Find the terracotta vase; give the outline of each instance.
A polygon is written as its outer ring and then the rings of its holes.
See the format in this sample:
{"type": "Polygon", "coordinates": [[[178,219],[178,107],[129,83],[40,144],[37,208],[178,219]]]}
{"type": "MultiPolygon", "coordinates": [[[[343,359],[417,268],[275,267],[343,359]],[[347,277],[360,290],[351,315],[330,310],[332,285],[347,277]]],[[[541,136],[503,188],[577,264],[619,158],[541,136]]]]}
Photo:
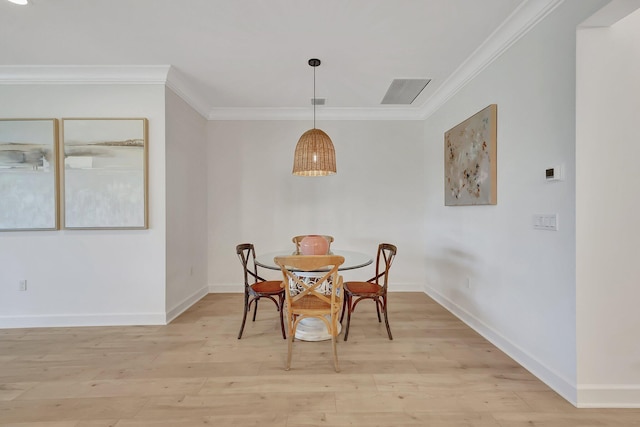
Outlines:
{"type": "Polygon", "coordinates": [[[300,253],[303,255],[325,255],[328,253],[329,245],[328,241],[322,236],[318,235],[306,235],[300,242],[300,253]]]}

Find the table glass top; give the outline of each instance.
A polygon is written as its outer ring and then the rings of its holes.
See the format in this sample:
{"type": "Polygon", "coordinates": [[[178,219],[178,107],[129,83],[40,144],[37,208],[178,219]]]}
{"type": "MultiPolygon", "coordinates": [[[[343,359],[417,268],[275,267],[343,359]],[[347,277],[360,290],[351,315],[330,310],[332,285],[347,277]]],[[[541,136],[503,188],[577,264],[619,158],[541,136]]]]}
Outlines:
{"type": "MultiPolygon", "coordinates": [[[[340,271],[355,269],[370,265],[373,261],[370,255],[358,252],[336,249],[332,249],[331,252],[334,255],[340,255],[344,257],[345,261],[339,268],[340,271]]],[[[293,255],[292,251],[283,251],[273,252],[257,255],[255,260],[256,264],[262,267],[275,270],[280,270],[280,268],[274,261],[275,256],[284,256],[293,255]]]]}

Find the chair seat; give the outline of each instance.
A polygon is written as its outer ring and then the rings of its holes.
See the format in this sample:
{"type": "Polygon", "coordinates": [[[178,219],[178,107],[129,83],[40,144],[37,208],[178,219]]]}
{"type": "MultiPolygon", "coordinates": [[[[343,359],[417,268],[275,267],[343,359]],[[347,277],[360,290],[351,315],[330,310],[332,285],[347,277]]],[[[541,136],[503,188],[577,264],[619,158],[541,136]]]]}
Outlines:
{"type": "Polygon", "coordinates": [[[310,295],[306,295],[291,304],[293,310],[319,310],[325,312],[330,311],[332,305],[315,297],[310,295]]]}
{"type": "Polygon", "coordinates": [[[376,295],[381,294],[383,290],[382,286],[374,283],[368,282],[363,282],[351,281],[344,283],[344,287],[345,291],[354,294],[362,295],[365,294],[376,295]]]}
{"type": "Polygon", "coordinates": [[[284,291],[281,285],[283,281],[264,281],[262,282],[257,282],[251,285],[252,290],[258,293],[265,294],[277,294],[284,291]]]}

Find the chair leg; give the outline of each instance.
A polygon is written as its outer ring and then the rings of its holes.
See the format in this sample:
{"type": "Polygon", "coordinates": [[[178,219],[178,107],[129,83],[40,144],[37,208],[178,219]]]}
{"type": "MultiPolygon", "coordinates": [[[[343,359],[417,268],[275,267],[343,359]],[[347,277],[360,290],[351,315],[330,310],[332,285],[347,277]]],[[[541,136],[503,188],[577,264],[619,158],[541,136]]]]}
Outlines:
{"type": "Polygon", "coordinates": [[[336,372],[340,372],[337,353],[337,340],[335,332],[337,332],[338,331],[333,331],[332,334],[331,338],[333,351],[334,364],[335,370],[336,372]]]}
{"type": "Polygon", "coordinates": [[[289,337],[288,342],[288,353],[287,358],[286,369],[284,369],[288,371],[290,370],[292,355],[293,339],[293,335],[289,337]]]}
{"type": "Polygon", "coordinates": [[[352,299],[351,295],[347,295],[349,296],[346,296],[347,302],[347,308],[346,306],[347,312],[347,321],[345,330],[344,341],[347,341],[348,337],[352,308],[352,299]]]}
{"type": "Polygon", "coordinates": [[[383,298],[384,303],[383,305],[383,309],[384,313],[386,327],[388,334],[389,339],[392,340],[393,340],[392,334],[391,333],[388,319],[387,304],[387,299],[385,295],[383,298]]]}
{"type": "Polygon", "coordinates": [[[344,322],[343,321],[344,316],[347,303],[348,295],[345,294],[343,298],[343,302],[341,314],[340,319],[340,323],[344,322]]]}
{"type": "Polygon", "coordinates": [[[254,306],[253,320],[255,323],[257,313],[259,298],[257,298],[253,301],[255,301],[254,306]]]}
{"type": "Polygon", "coordinates": [[[378,297],[374,298],[374,300],[376,306],[377,316],[380,324],[381,321],[381,318],[379,306],[381,305],[381,303],[378,297]]]}
{"type": "Polygon", "coordinates": [[[243,318],[241,326],[238,337],[238,339],[241,339],[243,332],[244,326],[245,326],[248,309],[248,296],[245,292],[244,305],[244,309],[243,318]]]}
{"type": "Polygon", "coordinates": [[[288,351],[286,365],[285,371],[289,371],[290,369],[292,357],[293,342],[295,334],[295,331],[294,322],[289,313],[288,315],[289,334],[288,341],[288,351]]]}
{"type": "Polygon", "coordinates": [[[283,312],[284,298],[280,297],[279,298],[279,311],[281,327],[283,339],[286,339],[286,334],[284,325],[283,312]]]}

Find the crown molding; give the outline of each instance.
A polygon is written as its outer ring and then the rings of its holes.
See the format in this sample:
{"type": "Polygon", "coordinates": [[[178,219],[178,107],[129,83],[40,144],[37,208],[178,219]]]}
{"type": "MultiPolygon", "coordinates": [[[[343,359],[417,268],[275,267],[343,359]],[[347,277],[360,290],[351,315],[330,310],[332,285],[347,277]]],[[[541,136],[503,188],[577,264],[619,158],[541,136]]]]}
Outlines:
{"type": "Polygon", "coordinates": [[[165,84],[170,67],[169,65],[131,66],[44,66],[35,65],[31,66],[0,66],[0,84],[165,84]]]}
{"type": "Polygon", "coordinates": [[[35,65],[31,66],[0,66],[0,84],[160,84],[165,85],[171,89],[201,115],[206,118],[209,112],[209,108],[191,87],[188,81],[173,67],[169,65],[127,66],[46,66],[35,65]]]}
{"type": "Polygon", "coordinates": [[[210,114],[210,107],[197,90],[193,89],[189,79],[187,77],[174,67],[169,68],[166,78],[166,85],[205,119],[207,119],[210,114]]]}
{"type": "Polygon", "coordinates": [[[545,17],[559,6],[565,0],[527,0],[520,5],[447,79],[421,107],[421,118],[426,119],[439,109],[452,97],[489,65],[509,49],[512,45],[526,34],[545,17]]]}

